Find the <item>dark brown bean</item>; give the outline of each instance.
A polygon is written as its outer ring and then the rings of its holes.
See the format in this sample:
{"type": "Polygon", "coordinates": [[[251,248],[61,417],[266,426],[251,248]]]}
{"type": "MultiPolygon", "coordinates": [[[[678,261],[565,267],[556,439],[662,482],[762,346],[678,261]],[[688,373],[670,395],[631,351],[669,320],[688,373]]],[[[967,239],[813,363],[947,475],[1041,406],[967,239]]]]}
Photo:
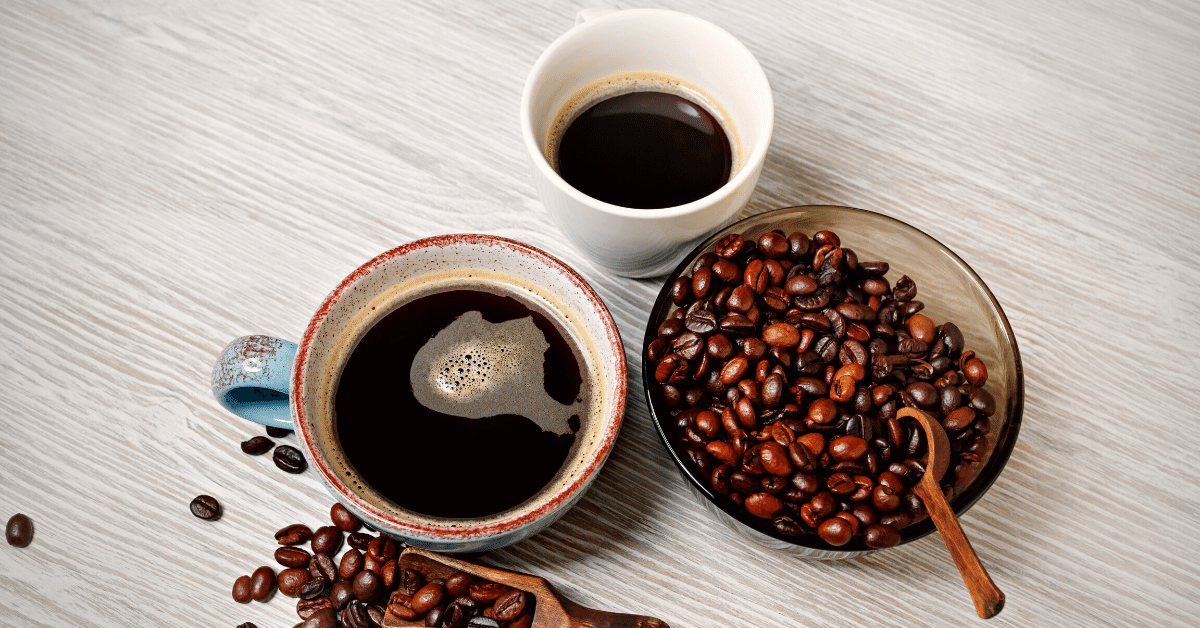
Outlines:
{"type": "Polygon", "coordinates": [[[270,598],[276,590],[277,582],[276,574],[272,568],[268,566],[261,566],[254,571],[250,577],[250,593],[252,598],[257,601],[262,602],[270,598]]]}
{"type": "Polygon", "coordinates": [[[705,299],[708,295],[714,284],[711,268],[706,267],[698,270],[692,275],[692,292],[696,299],[705,299]]]}
{"type": "Polygon", "coordinates": [[[279,592],[288,597],[295,598],[299,596],[301,588],[312,578],[308,570],[297,568],[290,568],[280,571],[277,577],[277,584],[279,592]]]}
{"type": "Polygon", "coordinates": [[[311,557],[308,570],[312,577],[322,577],[332,582],[338,580],[338,568],[330,555],[318,553],[311,557]]]}
{"type": "Polygon", "coordinates": [[[282,566],[294,568],[297,567],[306,567],[310,560],[310,555],[308,551],[302,548],[291,546],[284,546],[275,550],[274,555],[275,560],[282,566]]]}
{"type": "Polygon", "coordinates": [[[506,622],[514,620],[525,610],[526,604],[526,596],[524,592],[518,590],[514,590],[496,599],[494,606],[496,619],[502,622],[506,622]]]}
{"type": "Polygon", "coordinates": [[[351,547],[364,552],[367,548],[369,543],[374,537],[368,533],[362,532],[356,532],[347,536],[346,543],[351,547]]]}
{"type": "Polygon", "coordinates": [[[800,342],[800,335],[798,330],[790,324],[784,323],[775,323],[766,327],[762,333],[762,339],[767,345],[779,347],[790,348],[795,347],[800,342]]]}
{"type": "Polygon", "coordinates": [[[362,552],[352,548],[343,553],[339,563],[338,574],[344,580],[349,580],[353,578],[363,569],[364,558],[362,552]]]}
{"type": "Polygon", "coordinates": [[[430,583],[421,588],[412,598],[411,603],[411,608],[419,614],[423,614],[428,612],[440,604],[446,594],[446,590],[443,584],[437,583],[430,583]]]}
{"type": "Polygon", "coordinates": [[[356,599],[368,603],[374,601],[384,590],[382,579],[379,575],[371,571],[364,570],[358,573],[352,581],[352,590],[356,599]]]}
{"type": "Polygon", "coordinates": [[[771,519],[778,515],[783,509],[783,502],[773,495],[764,492],[760,492],[747,496],[744,503],[745,509],[751,514],[758,517],[766,519],[771,519]]]}
{"type": "Polygon", "coordinates": [[[848,521],[839,517],[831,517],[820,524],[818,528],[818,534],[822,540],[831,545],[840,546],[849,542],[853,535],[853,531],[848,521]]]}
{"type": "Polygon", "coordinates": [[[330,598],[325,596],[319,596],[308,598],[302,597],[297,601],[296,608],[297,616],[304,620],[309,619],[319,612],[327,609],[333,611],[333,604],[330,598]]]}
{"type": "Polygon", "coordinates": [[[255,436],[241,443],[240,447],[243,452],[252,456],[257,456],[267,452],[274,447],[274,442],[268,438],[263,436],[255,436]]]}
{"type": "Polygon", "coordinates": [[[330,511],[330,518],[334,526],[346,532],[354,532],[360,528],[362,524],[358,517],[353,514],[350,510],[340,503],[334,503],[330,511]]]}
{"type": "Polygon", "coordinates": [[[740,234],[731,234],[719,241],[715,247],[715,254],[721,258],[726,259],[731,259],[736,257],[742,252],[745,247],[745,240],[740,234]]]}
{"type": "Polygon", "coordinates": [[[251,592],[252,584],[251,577],[247,575],[242,575],[236,579],[232,589],[232,596],[235,601],[242,604],[249,603],[252,599],[251,592]]]}
{"type": "Polygon", "coordinates": [[[342,580],[333,584],[330,591],[329,597],[333,606],[336,610],[340,610],[346,606],[353,599],[352,582],[342,580]]]}
{"type": "Polygon", "coordinates": [[[287,445],[281,445],[275,448],[273,455],[273,461],[278,468],[288,473],[297,474],[301,473],[307,469],[307,463],[302,453],[294,447],[287,445]]]}
{"type": "Polygon", "coordinates": [[[328,591],[331,581],[321,576],[311,577],[308,582],[301,586],[299,593],[301,599],[311,600],[325,595],[328,591]]]}
{"type": "Polygon", "coordinates": [[[275,538],[280,545],[297,545],[309,541],[312,537],[312,530],[307,526],[300,524],[294,524],[281,529],[275,533],[275,538]]]}
{"type": "Polygon", "coordinates": [[[221,515],[222,510],[220,503],[214,498],[208,495],[199,495],[192,500],[189,507],[192,514],[198,518],[206,520],[217,520],[221,515]]]}
{"type": "Polygon", "coordinates": [[[690,302],[692,296],[691,289],[691,283],[685,277],[679,277],[673,283],[670,291],[673,303],[677,306],[683,306],[690,302]]]}
{"type": "Polygon", "coordinates": [[[447,578],[445,585],[446,591],[451,597],[457,598],[468,593],[470,585],[477,580],[475,576],[461,571],[457,571],[447,578]]]}
{"type": "Polygon", "coordinates": [[[340,549],[344,540],[343,531],[333,526],[322,526],[314,532],[311,542],[311,549],[314,554],[324,554],[330,556],[334,556],[340,549]]]}
{"type": "Polygon", "coordinates": [[[469,588],[469,597],[476,602],[487,604],[491,604],[497,599],[511,590],[509,587],[498,583],[487,581],[473,583],[469,588]]]}
{"type": "Polygon", "coordinates": [[[882,523],[876,523],[866,527],[863,538],[864,542],[868,547],[877,548],[885,548],[892,547],[898,544],[901,538],[899,533],[893,526],[882,523]]]}

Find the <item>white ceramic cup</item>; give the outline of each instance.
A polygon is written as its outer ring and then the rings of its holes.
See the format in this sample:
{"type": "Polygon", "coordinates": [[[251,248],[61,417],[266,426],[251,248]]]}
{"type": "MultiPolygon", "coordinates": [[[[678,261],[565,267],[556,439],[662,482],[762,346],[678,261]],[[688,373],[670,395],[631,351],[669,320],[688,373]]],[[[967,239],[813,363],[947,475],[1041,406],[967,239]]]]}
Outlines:
{"type": "Polygon", "coordinates": [[[699,241],[730,222],[745,205],[758,180],[773,130],[774,110],[772,95],[766,76],[752,53],[727,31],[689,14],[657,9],[581,11],[577,25],[553,42],[536,62],[525,85],[521,109],[522,134],[532,161],[534,183],[547,211],[570,241],[598,264],[620,276],[651,277],[668,273],[699,241]],[[545,153],[548,134],[561,109],[584,88],[606,77],[630,73],[650,73],[674,77],[713,99],[731,128],[735,168],[728,182],[712,194],[683,205],[658,209],[633,209],[613,205],[588,196],[572,187],[555,171],[545,153]]]}

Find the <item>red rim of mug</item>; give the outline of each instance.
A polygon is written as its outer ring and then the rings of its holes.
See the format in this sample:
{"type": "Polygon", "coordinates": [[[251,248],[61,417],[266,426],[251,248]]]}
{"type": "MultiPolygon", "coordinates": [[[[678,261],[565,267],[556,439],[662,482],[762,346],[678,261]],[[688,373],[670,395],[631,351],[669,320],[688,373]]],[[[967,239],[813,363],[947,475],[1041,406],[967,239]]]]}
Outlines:
{"type": "Polygon", "coordinates": [[[356,509],[383,521],[397,532],[442,541],[466,541],[493,537],[520,529],[553,512],[584,489],[606,460],[614,445],[623,420],[627,388],[627,363],[619,332],[608,309],[587,282],[569,266],[538,248],[506,238],[477,234],[453,234],[427,238],[397,247],[379,255],[352,272],[325,298],[309,323],[302,338],[293,370],[291,403],[296,431],[314,469],[330,489],[356,509]],[[558,272],[582,293],[603,325],[606,337],[595,340],[605,341],[614,349],[616,384],[610,411],[605,415],[606,425],[598,443],[570,483],[532,511],[480,525],[455,527],[426,525],[397,519],[357,496],[341,481],[322,457],[318,456],[305,417],[306,394],[303,377],[316,333],[334,305],[355,283],[383,264],[421,249],[438,248],[459,244],[498,246],[526,256],[558,272]]]}

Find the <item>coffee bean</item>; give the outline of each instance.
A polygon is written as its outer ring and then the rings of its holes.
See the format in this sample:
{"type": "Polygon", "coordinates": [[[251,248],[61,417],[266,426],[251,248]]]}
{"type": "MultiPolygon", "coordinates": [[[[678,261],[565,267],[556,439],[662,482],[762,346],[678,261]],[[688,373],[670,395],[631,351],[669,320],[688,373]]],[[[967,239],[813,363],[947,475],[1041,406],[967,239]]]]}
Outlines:
{"type": "Polygon", "coordinates": [[[285,527],[276,532],[274,537],[280,545],[297,545],[308,541],[312,536],[312,531],[309,527],[302,524],[294,524],[285,527]]]}
{"type": "Polygon", "coordinates": [[[31,543],[34,533],[33,521],[26,515],[18,513],[12,516],[8,521],[6,525],[6,540],[9,545],[20,548],[26,547],[31,543]]]}
{"type": "Polygon", "coordinates": [[[442,626],[442,620],[446,610],[446,606],[438,606],[431,610],[425,617],[424,624],[427,628],[434,628],[442,626]]]}
{"type": "Polygon", "coordinates": [[[297,449],[288,445],[281,445],[276,447],[273,456],[274,463],[280,469],[288,473],[297,474],[301,473],[307,468],[307,464],[302,453],[297,449]]]}
{"type": "Polygon", "coordinates": [[[310,576],[315,577],[322,577],[332,582],[338,580],[338,568],[331,557],[331,554],[315,553],[311,557],[308,569],[310,576]]]}
{"type": "Polygon", "coordinates": [[[398,553],[396,542],[386,535],[381,535],[370,542],[367,549],[367,555],[382,563],[396,557],[398,553]]]}
{"type": "Polygon", "coordinates": [[[867,526],[863,538],[864,542],[868,547],[877,548],[885,548],[894,546],[899,543],[901,537],[899,533],[893,526],[882,523],[867,526]]]}
{"type": "Polygon", "coordinates": [[[357,574],[352,582],[352,590],[356,599],[365,602],[373,602],[384,590],[382,579],[379,575],[373,572],[364,570],[357,574]]]}
{"type": "Polygon", "coordinates": [[[256,628],[258,627],[254,624],[250,622],[245,622],[243,623],[238,625],[237,628],[256,628]]]}
{"type": "Polygon", "coordinates": [[[315,576],[301,586],[299,593],[299,597],[303,599],[312,599],[324,596],[327,592],[331,582],[323,576],[315,576]]]}
{"type": "Polygon", "coordinates": [[[284,596],[295,598],[299,596],[301,588],[312,578],[308,570],[297,568],[290,568],[280,571],[277,577],[277,583],[278,589],[284,596]]]}
{"type": "Polygon", "coordinates": [[[281,565],[285,567],[306,567],[310,560],[310,553],[302,548],[287,546],[275,549],[274,556],[276,561],[281,565]]]}
{"type": "Polygon", "coordinates": [[[251,577],[246,574],[237,578],[234,583],[232,590],[232,596],[235,601],[242,604],[248,603],[252,600],[251,590],[252,586],[251,577]]]}
{"type": "Polygon", "coordinates": [[[299,628],[338,628],[339,624],[336,613],[331,609],[322,609],[317,611],[308,619],[301,624],[299,628]]]}
{"type": "Polygon", "coordinates": [[[467,628],[500,628],[500,624],[497,619],[484,616],[479,616],[470,619],[467,625],[467,628]]]}
{"type": "Polygon", "coordinates": [[[334,609],[339,610],[345,607],[347,603],[353,599],[352,582],[343,580],[334,583],[330,588],[329,598],[334,609]]]}
{"type": "Polygon", "coordinates": [[[268,438],[261,436],[256,436],[242,442],[240,446],[242,451],[248,455],[257,456],[267,452],[274,447],[274,442],[268,438]]]}
{"type": "Polygon", "coordinates": [[[351,579],[362,570],[364,561],[362,552],[352,548],[344,553],[341,558],[338,571],[341,578],[345,580],[351,579]]]}
{"type": "Polygon", "coordinates": [[[330,556],[335,555],[341,548],[343,541],[343,531],[336,527],[332,526],[324,526],[317,529],[312,536],[311,545],[313,554],[324,554],[330,556]]]}
{"type": "Polygon", "coordinates": [[[368,619],[372,628],[383,628],[383,624],[386,614],[384,606],[377,604],[372,604],[367,606],[367,611],[368,619]]]}
{"type": "Polygon", "coordinates": [[[354,532],[362,526],[361,521],[350,510],[340,503],[334,503],[330,511],[330,518],[334,526],[346,532],[354,532]]]}
{"type": "Polygon", "coordinates": [[[206,520],[217,520],[221,515],[221,507],[218,501],[213,497],[206,495],[199,495],[192,500],[189,507],[192,514],[197,517],[206,520]]]}
{"type": "Polygon", "coordinates": [[[510,590],[507,586],[497,583],[488,581],[473,583],[469,588],[469,597],[476,602],[490,604],[510,590]]]}
{"type": "Polygon", "coordinates": [[[367,550],[368,545],[374,537],[368,533],[362,532],[356,532],[349,535],[346,540],[347,544],[351,547],[358,550],[363,551],[367,550]]]}
{"type": "Polygon", "coordinates": [[[846,544],[853,537],[853,532],[850,524],[844,519],[837,517],[832,517],[822,522],[818,529],[818,533],[820,538],[831,545],[838,546],[846,544]]]}
{"type": "Polygon", "coordinates": [[[253,572],[250,578],[250,589],[251,597],[255,600],[261,602],[265,601],[271,597],[275,591],[277,583],[276,575],[273,569],[268,566],[261,566],[253,572]]]}
{"type": "Polygon", "coordinates": [[[436,583],[430,583],[421,588],[412,598],[411,603],[411,608],[419,614],[423,614],[428,612],[433,608],[439,605],[446,594],[446,589],[442,584],[436,583]]]}
{"type": "Polygon", "coordinates": [[[293,433],[293,430],[289,429],[270,426],[265,426],[266,434],[271,437],[278,438],[285,437],[293,433]]]}
{"type": "Polygon", "coordinates": [[[325,609],[333,610],[333,605],[329,597],[322,596],[309,598],[304,598],[303,593],[301,599],[297,601],[296,608],[297,615],[303,620],[307,620],[317,613],[325,609]]]}
{"type": "Polygon", "coordinates": [[[461,571],[457,571],[447,578],[445,584],[445,588],[448,595],[456,598],[468,593],[470,585],[477,580],[475,576],[461,571]]]}

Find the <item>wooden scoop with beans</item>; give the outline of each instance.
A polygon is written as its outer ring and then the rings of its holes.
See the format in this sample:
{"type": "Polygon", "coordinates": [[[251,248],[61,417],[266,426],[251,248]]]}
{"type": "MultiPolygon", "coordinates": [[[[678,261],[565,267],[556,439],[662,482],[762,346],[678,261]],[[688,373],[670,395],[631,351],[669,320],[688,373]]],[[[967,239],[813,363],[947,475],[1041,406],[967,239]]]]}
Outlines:
{"type": "Polygon", "coordinates": [[[664,621],[652,617],[599,611],[579,606],[561,597],[543,578],[478,565],[430,551],[409,547],[399,557],[398,572],[401,583],[389,600],[383,623],[384,628],[431,626],[459,628],[670,628],[664,621]]]}

